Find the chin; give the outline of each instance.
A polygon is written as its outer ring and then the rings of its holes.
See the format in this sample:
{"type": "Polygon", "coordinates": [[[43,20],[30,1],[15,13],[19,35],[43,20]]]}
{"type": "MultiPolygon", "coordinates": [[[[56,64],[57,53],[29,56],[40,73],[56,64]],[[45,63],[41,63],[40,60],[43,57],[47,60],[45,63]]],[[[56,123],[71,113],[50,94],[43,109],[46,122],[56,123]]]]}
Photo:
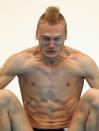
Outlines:
{"type": "Polygon", "coordinates": [[[56,58],[58,56],[58,52],[53,53],[43,52],[44,56],[47,58],[56,58]]]}
{"type": "Polygon", "coordinates": [[[48,58],[55,58],[59,55],[56,54],[54,55],[46,55],[48,54],[44,55],[48,58]]]}

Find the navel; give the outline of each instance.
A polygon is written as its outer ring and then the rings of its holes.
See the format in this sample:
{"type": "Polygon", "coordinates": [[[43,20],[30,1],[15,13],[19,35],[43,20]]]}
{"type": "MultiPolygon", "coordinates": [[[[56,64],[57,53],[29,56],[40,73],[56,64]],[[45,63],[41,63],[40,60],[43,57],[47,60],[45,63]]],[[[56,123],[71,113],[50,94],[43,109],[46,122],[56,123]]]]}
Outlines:
{"type": "Polygon", "coordinates": [[[35,86],[35,83],[33,81],[31,85],[34,86],[35,86]]]}
{"type": "Polygon", "coordinates": [[[67,81],[66,86],[69,87],[70,85],[69,81],[68,83],[67,81]]]}

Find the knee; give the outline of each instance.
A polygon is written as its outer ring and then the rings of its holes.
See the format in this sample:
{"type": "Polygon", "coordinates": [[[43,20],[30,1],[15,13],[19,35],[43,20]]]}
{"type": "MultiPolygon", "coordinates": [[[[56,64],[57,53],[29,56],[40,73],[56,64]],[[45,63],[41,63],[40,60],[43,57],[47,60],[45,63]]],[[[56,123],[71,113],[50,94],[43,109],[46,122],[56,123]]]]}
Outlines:
{"type": "Polygon", "coordinates": [[[99,111],[99,90],[97,89],[91,89],[86,92],[87,93],[87,97],[89,101],[92,108],[93,109],[96,111],[99,111]]]}
{"type": "Polygon", "coordinates": [[[3,90],[0,90],[0,108],[3,107],[5,107],[9,105],[10,102],[11,104],[11,102],[14,97],[13,93],[9,90],[5,89],[1,89],[3,90]]]}
{"type": "Polygon", "coordinates": [[[94,89],[92,102],[92,107],[95,111],[99,111],[99,90],[97,88],[95,91],[94,89]]]}

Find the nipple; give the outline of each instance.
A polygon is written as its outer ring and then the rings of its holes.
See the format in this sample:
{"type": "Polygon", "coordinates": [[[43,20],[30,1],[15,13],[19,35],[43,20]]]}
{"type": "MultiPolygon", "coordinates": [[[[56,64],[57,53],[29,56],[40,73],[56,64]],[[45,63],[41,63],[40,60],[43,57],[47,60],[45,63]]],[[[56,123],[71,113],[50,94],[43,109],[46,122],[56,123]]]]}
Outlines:
{"type": "Polygon", "coordinates": [[[36,83],[32,82],[32,86],[35,86],[35,84],[36,83]]]}
{"type": "Polygon", "coordinates": [[[69,81],[68,83],[67,81],[66,86],[69,87],[70,85],[69,81]]]}

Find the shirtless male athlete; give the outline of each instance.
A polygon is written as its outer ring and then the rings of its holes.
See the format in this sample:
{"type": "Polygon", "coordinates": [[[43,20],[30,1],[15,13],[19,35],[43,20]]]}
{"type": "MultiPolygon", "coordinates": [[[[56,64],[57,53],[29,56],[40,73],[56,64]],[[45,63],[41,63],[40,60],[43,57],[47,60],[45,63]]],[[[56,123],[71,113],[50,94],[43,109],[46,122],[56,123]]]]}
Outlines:
{"type": "Polygon", "coordinates": [[[65,20],[63,16],[59,11],[58,7],[48,7],[45,12],[40,18],[37,27],[36,35],[36,39],[39,41],[39,45],[22,51],[11,56],[0,69],[0,89],[2,89],[0,92],[0,131],[44,131],[48,130],[49,131],[61,131],[65,128],[69,128],[68,131],[99,131],[99,89],[98,91],[99,85],[99,70],[97,66],[93,60],[88,56],[77,50],[64,45],[64,42],[67,38],[67,25],[65,20]],[[24,110],[20,103],[11,91],[3,89],[15,76],[18,76],[18,78],[24,106],[24,110]],[[82,88],[83,90],[84,78],[93,89],[89,89],[84,95],[81,99],[82,88]]]}

